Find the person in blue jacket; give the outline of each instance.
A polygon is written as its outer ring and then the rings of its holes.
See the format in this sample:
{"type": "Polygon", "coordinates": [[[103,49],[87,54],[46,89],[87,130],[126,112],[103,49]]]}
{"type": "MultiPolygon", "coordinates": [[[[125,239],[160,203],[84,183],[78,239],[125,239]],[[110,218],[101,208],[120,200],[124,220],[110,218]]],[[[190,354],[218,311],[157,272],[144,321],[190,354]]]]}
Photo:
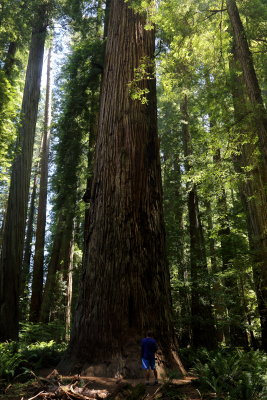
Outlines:
{"type": "Polygon", "coordinates": [[[153,372],[155,378],[154,385],[158,385],[157,369],[156,371],[155,360],[155,354],[157,350],[158,349],[156,340],[152,337],[152,332],[148,330],[146,337],[142,339],[141,344],[141,351],[142,367],[145,371],[145,375],[146,385],[149,385],[150,372],[150,368],[153,372]]]}

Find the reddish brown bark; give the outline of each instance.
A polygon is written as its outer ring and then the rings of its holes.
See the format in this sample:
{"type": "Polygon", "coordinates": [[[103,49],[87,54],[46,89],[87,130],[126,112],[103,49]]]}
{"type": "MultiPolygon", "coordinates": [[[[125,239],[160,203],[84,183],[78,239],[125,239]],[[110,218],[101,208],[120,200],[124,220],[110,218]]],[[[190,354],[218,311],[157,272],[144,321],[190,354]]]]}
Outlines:
{"type": "Polygon", "coordinates": [[[62,365],[72,364],[79,360],[85,369],[84,373],[107,375],[121,375],[135,376],[140,374],[139,362],[139,341],[147,328],[152,329],[160,345],[165,361],[178,365],[172,353],[174,341],[171,314],[169,275],[166,262],[159,153],[159,145],[157,136],[155,80],[152,76],[151,62],[154,54],[154,31],[144,30],[145,18],[141,15],[136,13],[122,0],[113,0],[111,3],[102,90],[93,182],[91,194],[90,223],[86,246],[80,295],[69,352],[62,365]],[[142,104],[140,100],[131,100],[129,93],[129,83],[134,80],[134,71],[144,60],[149,62],[147,66],[151,79],[141,79],[138,83],[142,89],[149,89],[148,104],[142,104]]]}

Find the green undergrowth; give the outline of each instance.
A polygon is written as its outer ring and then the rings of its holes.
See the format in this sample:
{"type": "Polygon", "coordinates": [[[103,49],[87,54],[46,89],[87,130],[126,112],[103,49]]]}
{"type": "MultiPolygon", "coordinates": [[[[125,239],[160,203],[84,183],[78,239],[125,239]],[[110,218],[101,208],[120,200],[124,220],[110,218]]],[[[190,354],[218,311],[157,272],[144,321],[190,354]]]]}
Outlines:
{"type": "Polygon", "coordinates": [[[66,343],[61,340],[62,336],[62,331],[59,324],[52,323],[48,324],[24,324],[21,329],[19,341],[8,342],[0,343],[0,382],[10,382],[15,380],[25,382],[33,377],[31,371],[36,372],[41,369],[56,366],[66,348],[66,343]]]}
{"type": "Polygon", "coordinates": [[[38,342],[27,345],[25,343],[13,342],[0,343],[0,380],[9,382],[15,379],[26,380],[31,376],[31,371],[35,372],[41,369],[57,365],[66,347],[65,343],[58,344],[51,340],[48,342],[38,342]]]}
{"type": "Polygon", "coordinates": [[[229,350],[231,349],[225,349],[214,351],[208,351],[204,349],[196,351],[186,349],[181,352],[186,366],[190,368],[191,372],[198,376],[199,388],[202,393],[213,392],[213,399],[222,400],[267,400],[267,355],[259,351],[245,351],[241,349],[229,350]]]}

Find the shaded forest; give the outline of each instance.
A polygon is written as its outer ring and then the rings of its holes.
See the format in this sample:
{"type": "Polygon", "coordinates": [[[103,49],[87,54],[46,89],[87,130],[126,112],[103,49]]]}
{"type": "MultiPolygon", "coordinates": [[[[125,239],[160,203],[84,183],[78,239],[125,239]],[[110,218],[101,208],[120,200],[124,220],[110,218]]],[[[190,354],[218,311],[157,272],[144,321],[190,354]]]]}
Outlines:
{"type": "Polygon", "coordinates": [[[158,343],[157,364],[161,385],[160,393],[145,393],[142,386],[123,387],[120,394],[95,393],[93,398],[81,390],[74,393],[62,386],[56,397],[36,397],[38,392],[30,391],[23,398],[191,399],[202,398],[258,400],[267,397],[267,135],[267,0],[105,0],[2,0],[0,4],[0,202],[0,397],[22,399],[24,386],[44,368],[57,368],[62,375],[79,374],[83,376],[112,378],[119,382],[124,379],[143,379],[140,361],[140,341],[150,329],[158,343]],[[187,393],[174,394],[175,380],[193,376],[200,398],[187,393]],[[19,382],[19,393],[9,395],[6,389],[19,382]]]}

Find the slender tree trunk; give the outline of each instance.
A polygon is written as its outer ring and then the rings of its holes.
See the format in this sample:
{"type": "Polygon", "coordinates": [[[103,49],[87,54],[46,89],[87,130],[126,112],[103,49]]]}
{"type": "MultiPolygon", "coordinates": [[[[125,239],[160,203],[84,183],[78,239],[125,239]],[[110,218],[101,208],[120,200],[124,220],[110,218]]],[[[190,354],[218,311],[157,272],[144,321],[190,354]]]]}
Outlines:
{"type": "Polygon", "coordinates": [[[140,339],[148,328],[152,329],[158,341],[165,360],[171,363],[179,362],[172,353],[173,339],[173,330],[171,320],[171,309],[169,275],[166,263],[159,153],[156,120],[156,90],[151,66],[154,52],[154,31],[144,30],[145,20],[142,15],[136,13],[122,0],[112,0],[109,17],[109,23],[97,140],[93,182],[91,194],[90,223],[80,294],[70,346],[67,358],[62,364],[69,365],[78,360],[91,366],[83,372],[109,376],[120,375],[136,376],[141,374],[138,367],[140,351],[139,347],[140,339]],[[141,63],[145,63],[150,79],[141,79],[137,83],[140,88],[149,90],[147,104],[132,100],[129,94],[129,83],[134,81],[134,71],[141,63]]]}
{"type": "Polygon", "coordinates": [[[235,0],[227,0],[226,2],[233,33],[235,44],[236,42],[236,50],[238,59],[243,71],[244,79],[249,97],[253,110],[255,122],[259,139],[259,149],[262,155],[263,167],[267,170],[267,112],[263,102],[262,95],[254,65],[253,59],[249,47],[245,32],[235,0]]]}
{"type": "Polygon", "coordinates": [[[66,341],[69,341],[70,339],[71,317],[72,303],[73,283],[73,267],[74,247],[74,237],[73,237],[71,242],[70,253],[68,269],[67,274],[67,294],[66,315],[66,341]]]}
{"type": "Polygon", "coordinates": [[[24,249],[24,253],[21,272],[20,287],[21,309],[21,313],[20,311],[22,321],[26,319],[28,304],[30,272],[30,265],[32,253],[32,249],[33,229],[34,224],[35,208],[37,180],[37,174],[35,174],[34,179],[28,216],[27,229],[25,242],[24,249]]]}
{"type": "Polygon", "coordinates": [[[7,54],[5,62],[3,69],[7,78],[9,78],[11,77],[14,66],[16,60],[15,56],[18,48],[18,42],[11,41],[9,45],[7,54]]]}
{"type": "MultiPolygon", "coordinates": [[[[211,292],[208,280],[208,271],[206,259],[206,253],[205,244],[202,226],[199,213],[198,198],[197,191],[194,183],[188,193],[188,204],[189,222],[190,244],[191,272],[191,307],[192,341],[193,347],[199,347],[203,346],[209,348],[213,348],[217,347],[215,324],[211,303],[211,292]]],[[[181,105],[181,111],[183,118],[182,128],[184,148],[184,154],[187,160],[185,164],[185,170],[189,172],[190,166],[188,159],[192,154],[192,148],[191,137],[189,127],[189,120],[187,100],[187,96],[185,96],[181,105]]]]}
{"type": "MultiPolygon", "coordinates": [[[[255,131],[249,122],[248,126],[241,125],[241,130],[237,132],[240,136],[240,142],[246,142],[239,145],[240,155],[234,158],[234,164],[237,172],[241,174],[242,180],[240,186],[241,199],[243,203],[247,218],[248,231],[253,263],[253,271],[256,295],[257,295],[258,307],[261,322],[262,344],[263,349],[267,352],[267,239],[266,235],[267,227],[267,198],[265,188],[265,177],[266,171],[262,170],[262,165],[258,158],[255,142],[255,131]]],[[[234,47],[233,58],[230,66],[233,75],[232,80],[232,94],[236,121],[240,122],[245,118],[248,113],[249,109],[246,105],[247,103],[246,95],[243,88],[243,80],[235,71],[239,71],[235,45],[234,47]]]]}
{"type": "Polygon", "coordinates": [[[212,210],[210,200],[205,201],[207,219],[209,242],[209,254],[210,258],[211,270],[213,276],[212,295],[214,303],[214,309],[216,328],[217,335],[217,339],[218,343],[222,343],[226,339],[227,333],[224,328],[224,321],[227,313],[224,305],[222,301],[223,293],[223,288],[220,280],[217,275],[219,271],[218,258],[215,239],[212,236],[213,231],[213,227],[212,210]]]}
{"type": "Polygon", "coordinates": [[[182,195],[181,168],[178,157],[173,155],[173,152],[169,153],[164,151],[163,172],[164,214],[167,229],[166,233],[167,251],[167,255],[170,265],[174,264],[176,266],[171,269],[171,275],[179,279],[180,285],[176,294],[176,289],[173,293],[179,306],[179,311],[176,312],[176,326],[178,333],[179,345],[186,348],[190,343],[191,330],[190,317],[190,296],[188,284],[189,280],[189,275],[185,258],[184,244],[185,240],[184,236],[183,215],[185,206],[182,195]]]}
{"type": "Polygon", "coordinates": [[[6,91],[0,91],[0,133],[1,137],[0,146],[0,157],[6,158],[8,147],[9,142],[10,144],[10,139],[8,134],[4,128],[6,124],[8,118],[8,114],[7,109],[9,105],[12,90],[11,89],[14,85],[14,79],[16,74],[14,74],[15,56],[18,46],[18,42],[10,42],[4,65],[2,71],[4,72],[0,74],[0,85],[6,88],[6,91]]]}
{"type": "Polygon", "coordinates": [[[48,52],[47,71],[46,99],[45,104],[44,132],[42,142],[42,148],[40,166],[40,175],[39,198],[36,234],[35,251],[33,269],[32,294],[30,308],[30,322],[38,322],[40,316],[40,312],[42,300],[43,280],[44,253],[45,237],[47,193],[48,175],[49,152],[50,144],[51,105],[51,61],[52,47],[50,47],[48,52]]]}
{"type": "Polygon", "coordinates": [[[72,238],[74,214],[72,204],[69,208],[67,207],[59,211],[58,219],[57,219],[55,236],[53,242],[53,246],[48,267],[48,271],[42,301],[40,317],[40,321],[46,323],[50,321],[51,312],[52,312],[56,297],[58,296],[56,288],[57,286],[57,273],[60,271],[65,271],[69,268],[70,246],[72,238]]]}
{"type": "Polygon", "coordinates": [[[23,248],[30,180],[35,129],[40,91],[40,86],[43,60],[44,46],[46,31],[46,15],[43,8],[43,12],[37,13],[31,40],[30,50],[23,99],[21,114],[21,125],[18,138],[17,147],[17,151],[12,169],[11,182],[4,229],[2,249],[0,264],[0,340],[18,339],[19,293],[19,277],[23,254],[23,248]]]}
{"type": "MultiPolygon", "coordinates": [[[[223,271],[227,276],[224,280],[224,287],[226,307],[227,307],[229,320],[229,337],[231,346],[239,346],[248,347],[248,339],[246,330],[244,327],[246,317],[243,312],[242,301],[239,294],[239,289],[236,274],[232,275],[233,265],[233,260],[235,256],[235,251],[231,233],[228,211],[227,200],[225,189],[221,188],[217,203],[217,207],[219,216],[219,221],[220,227],[219,232],[219,236],[221,244],[221,254],[223,271]]],[[[218,164],[221,162],[221,156],[219,148],[214,157],[214,162],[218,164]]]]}

